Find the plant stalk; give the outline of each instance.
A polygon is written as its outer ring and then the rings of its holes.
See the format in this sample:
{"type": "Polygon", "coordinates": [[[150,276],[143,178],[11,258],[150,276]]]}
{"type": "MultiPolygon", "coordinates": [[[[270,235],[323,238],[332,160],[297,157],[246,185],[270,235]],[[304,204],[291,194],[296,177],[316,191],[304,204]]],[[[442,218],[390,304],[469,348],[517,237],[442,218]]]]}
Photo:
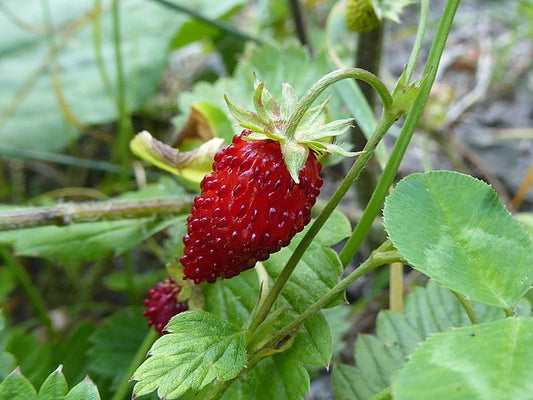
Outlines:
{"type": "Polygon", "coordinates": [[[481,323],[479,317],[469,301],[461,294],[457,292],[453,291],[452,292],[456,297],[467,314],[470,320],[473,325],[481,323]]]}
{"type": "Polygon", "coordinates": [[[74,223],[87,222],[92,222],[122,219],[130,219],[187,213],[192,205],[192,199],[179,198],[173,198],[127,201],[92,202],[82,203],[67,203],[59,204],[53,207],[39,207],[0,213],[0,231],[23,229],[49,225],[66,226],[74,223]]]}
{"type": "Polygon", "coordinates": [[[298,104],[286,124],[286,135],[289,139],[293,137],[297,127],[306,112],[323,91],[335,83],[344,79],[356,79],[364,81],[373,87],[378,93],[382,100],[384,109],[383,114],[386,115],[389,111],[392,105],[392,96],[381,80],[375,75],[365,70],[357,68],[343,68],[334,71],[324,76],[310,88],[298,104]]]}
{"type": "Polygon", "coordinates": [[[459,0],[449,0],[445,5],[428,58],[424,73],[425,79],[422,83],[420,92],[409,111],[399,136],[374,192],[360,220],[339,256],[343,265],[346,266],[356,253],[371,227],[374,220],[380,211],[384,200],[396,176],[401,161],[409,144],[420,119],[436,76],[438,67],[453,20],[456,10],[459,4],[459,0]]]}

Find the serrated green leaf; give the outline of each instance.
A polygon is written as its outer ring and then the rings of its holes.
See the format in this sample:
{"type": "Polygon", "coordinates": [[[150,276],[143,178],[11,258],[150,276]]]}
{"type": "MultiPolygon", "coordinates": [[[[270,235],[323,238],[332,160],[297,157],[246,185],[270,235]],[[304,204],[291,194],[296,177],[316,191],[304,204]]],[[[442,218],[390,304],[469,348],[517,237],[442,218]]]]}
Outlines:
{"type": "Polygon", "coordinates": [[[134,394],[139,395],[147,394],[157,389],[158,396],[168,399],[173,399],[180,396],[190,389],[195,390],[201,389],[216,379],[224,381],[234,378],[244,366],[247,358],[243,331],[234,325],[219,319],[212,314],[201,311],[188,311],[177,315],[171,319],[167,328],[170,333],[163,336],[157,340],[150,351],[150,357],[135,371],[133,379],[137,381],[134,388],[134,394]]]}
{"type": "Polygon", "coordinates": [[[64,400],[100,400],[98,389],[89,377],[86,377],[85,379],[71,389],[66,396],[64,400]]]}
{"type": "Polygon", "coordinates": [[[59,368],[50,374],[44,382],[39,390],[39,400],[63,400],[68,392],[68,387],[67,382],[64,376],[61,371],[61,365],[59,368]]]}
{"type": "MultiPolygon", "coordinates": [[[[335,395],[338,400],[366,400],[391,384],[393,378],[403,365],[408,356],[416,349],[418,344],[436,332],[446,331],[454,327],[471,325],[469,318],[456,297],[448,290],[441,287],[436,282],[430,281],[425,288],[416,288],[407,296],[403,314],[386,310],[379,313],[377,319],[375,336],[364,334],[357,339],[354,354],[356,362],[356,367],[342,364],[334,367],[332,377],[332,382],[335,395]]],[[[482,323],[504,318],[505,314],[501,309],[474,303],[473,305],[482,323]]]]}
{"type": "Polygon", "coordinates": [[[119,384],[121,380],[128,379],[125,374],[133,358],[148,332],[147,321],[142,315],[142,308],[131,308],[120,311],[106,319],[103,325],[95,330],[90,338],[91,346],[89,350],[90,359],[90,363],[89,367],[92,375],[103,377],[111,380],[113,385],[119,384]]]}
{"type": "Polygon", "coordinates": [[[238,380],[232,383],[228,390],[221,399],[224,400],[246,399],[263,400],[302,400],[309,390],[309,376],[306,370],[293,354],[290,350],[289,352],[278,354],[263,360],[254,368],[248,373],[245,380],[238,380]]]}
{"type": "Polygon", "coordinates": [[[7,376],[5,380],[0,383],[0,399],[4,400],[38,400],[37,393],[35,389],[26,377],[23,376],[18,369],[7,376]]]}
{"type": "MultiPolygon", "coordinates": [[[[151,218],[144,218],[125,220],[80,223],[63,227],[53,226],[47,226],[28,229],[0,232],[0,243],[11,244],[18,255],[48,258],[66,263],[81,260],[94,260],[112,252],[119,254],[137,246],[148,237],[180,221],[180,216],[165,219],[151,218]]],[[[172,197],[181,198],[185,195],[183,189],[170,179],[163,179],[159,183],[147,186],[143,191],[125,193],[116,199],[123,200],[145,199],[150,198],[159,199],[172,197]]]]}
{"type": "Polygon", "coordinates": [[[394,400],[419,400],[431,398],[446,400],[464,400],[477,399],[496,400],[529,399],[533,392],[533,370],[529,367],[533,356],[533,320],[520,318],[506,318],[506,319],[448,331],[434,335],[419,346],[405,366],[400,372],[393,386],[394,400]]]}
{"type": "Polygon", "coordinates": [[[533,281],[533,243],[519,223],[514,220],[498,199],[493,189],[486,184],[467,175],[446,171],[438,171],[422,174],[413,174],[401,181],[386,201],[384,213],[384,223],[392,242],[412,266],[447,287],[463,294],[473,300],[504,308],[513,308],[524,294],[531,288],[533,281]]]}
{"type": "MultiPolygon", "coordinates": [[[[58,94],[54,93],[51,59],[57,67],[62,93],[73,115],[82,123],[87,125],[107,123],[116,119],[118,114],[113,91],[116,85],[114,40],[106,40],[113,37],[113,19],[111,1],[105,0],[101,2],[101,14],[95,13],[95,3],[91,0],[55,0],[49,4],[51,19],[54,26],[49,29],[55,33],[54,41],[57,45],[57,56],[50,50],[50,34],[35,34],[25,26],[48,27],[48,22],[41,10],[42,2],[35,0],[21,2],[14,0],[7,0],[2,3],[13,15],[24,15],[24,26],[18,24],[7,12],[0,13],[0,52],[3,56],[0,68],[0,110],[0,138],[3,145],[18,148],[32,148],[51,152],[60,150],[77,138],[82,133],[68,123],[58,104],[58,94]],[[96,18],[100,21],[99,33],[101,49],[100,53],[110,85],[106,87],[99,67],[94,38],[96,18]]],[[[124,61],[122,68],[124,80],[128,83],[125,87],[126,109],[138,110],[157,87],[168,61],[169,44],[176,33],[190,18],[186,14],[173,12],[158,4],[141,0],[119,2],[120,38],[120,47],[124,61]]],[[[199,11],[208,18],[218,19],[245,2],[241,0],[223,1],[204,0],[192,2],[179,1],[199,11]]]]}

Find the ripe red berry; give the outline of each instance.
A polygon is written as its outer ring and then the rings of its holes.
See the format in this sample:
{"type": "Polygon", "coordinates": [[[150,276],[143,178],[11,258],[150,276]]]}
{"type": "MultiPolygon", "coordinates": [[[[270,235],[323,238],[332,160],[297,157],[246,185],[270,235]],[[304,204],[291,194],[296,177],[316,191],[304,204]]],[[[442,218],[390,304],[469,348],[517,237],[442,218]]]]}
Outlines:
{"type": "Polygon", "coordinates": [[[232,145],[217,153],[211,174],[206,175],[201,184],[201,195],[195,198],[191,214],[187,219],[188,231],[183,240],[185,245],[184,255],[180,260],[184,268],[184,277],[198,283],[205,281],[212,283],[219,277],[230,278],[254,266],[256,262],[266,260],[273,253],[288,245],[295,234],[301,231],[311,218],[311,210],[320,191],[322,181],[319,175],[321,167],[312,150],[299,174],[299,184],[292,179],[284,162],[279,141],[270,140],[244,140],[249,131],[244,131],[241,135],[235,136],[232,145]]]}
{"type": "Polygon", "coordinates": [[[170,278],[168,278],[163,281],[158,283],[148,291],[148,298],[143,301],[146,308],[142,315],[148,318],[148,326],[153,326],[161,335],[163,330],[173,316],[187,310],[188,306],[186,302],[178,302],[177,298],[180,292],[180,288],[175,281],[170,278]]]}

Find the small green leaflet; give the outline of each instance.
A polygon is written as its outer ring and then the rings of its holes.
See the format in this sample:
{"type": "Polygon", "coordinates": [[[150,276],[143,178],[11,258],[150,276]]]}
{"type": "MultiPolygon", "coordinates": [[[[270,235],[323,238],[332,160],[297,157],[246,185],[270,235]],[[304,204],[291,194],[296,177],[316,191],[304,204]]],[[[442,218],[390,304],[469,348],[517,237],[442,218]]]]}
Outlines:
{"type": "Polygon", "coordinates": [[[244,331],[229,323],[221,320],[212,314],[201,311],[189,311],[177,315],[169,321],[168,328],[169,334],[164,335],[155,342],[150,351],[147,359],[136,371],[132,379],[137,381],[134,388],[134,393],[138,396],[148,394],[156,390],[159,397],[167,399],[176,399],[190,389],[197,392],[216,379],[222,381],[235,378],[245,365],[247,357],[245,346],[244,331]]]}
{"type": "Polygon", "coordinates": [[[513,219],[492,188],[483,182],[467,175],[446,171],[435,171],[422,174],[413,174],[401,181],[386,201],[384,212],[384,224],[392,242],[412,266],[448,288],[456,291],[475,301],[503,308],[513,308],[533,284],[533,243],[527,233],[519,223],[513,219]]]}

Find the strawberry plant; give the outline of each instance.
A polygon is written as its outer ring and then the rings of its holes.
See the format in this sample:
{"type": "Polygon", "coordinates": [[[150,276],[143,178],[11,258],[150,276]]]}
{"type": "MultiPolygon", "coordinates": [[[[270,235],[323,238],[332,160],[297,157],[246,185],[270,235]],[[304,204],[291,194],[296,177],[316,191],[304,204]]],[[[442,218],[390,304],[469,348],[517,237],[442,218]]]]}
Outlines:
{"type": "MultiPolygon", "coordinates": [[[[42,86],[29,77],[0,119],[0,138],[13,147],[6,155],[52,161],[92,171],[88,174],[70,173],[72,181],[99,182],[98,190],[83,186],[61,191],[95,198],[95,202],[53,201],[48,193],[22,205],[6,204],[0,212],[0,299],[0,399],[305,399],[319,375],[331,380],[330,396],[340,399],[533,399],[533,373],[527,364],[533,355],[533,324],[529,291],[533,283],[533,243],[526,213],[514,218],[488,183],[462,172],[429,169],[399,178],[400,166],[424,114],[460,1],[446,0],[430,41],[424,42],[429,22],[429,1],[420,0],[418,28],[412,49],[394,83],[381,81],[380,74],[344,65],[343,40],[349,30],[366,33],[388,20],[398,23],[408,1],[348,1],[315,5],[290,3],[301,44],[294,43],[283,26],[284,2],[202,1],[190,8],[186,1],[121,2],[114,0],[71,4],[42,1],[42,27],[34,26],[36,5],[30,2],[28,16],[12,0],[0,7],[5,22],[20,30],[5,47],[7,69],[48,47],[46,66],[37,70],[42,86]],[[189,76],[189,87],[180,89],[179,101],[157,98],[170,87],[158,87],[170,47],[190,62],[200,40],[202,51],[215,49],[217,70],[189,76]],[[355,218],[346,204],[355,183],[373,160],[382,168],[367,204],[355,218]],[[102,140],[92,155],[108,154],[110,162],[41,151],[67,151],[75,140],[102,140]],[[353,318],[377,305],[374,324],[345,348],[353,318]],[[357,84],[366,83],[378,96],[382,110],[376,115],[357,84]],[[302,13],[314,14],[307,24],[321,28],[326,40],[305,36],[302,13]],[[172,115],[177,137],[163,141],[157,127],[172,115]],[[351,291],[359,284],[368,292],[390,292],[390,311],[375,294],[354,296],[351,291]],[[42,133],[26,119],[41,103],[42,133]],[[257,37],[232,23],[245,16],[261,35],[257,37]],[[355,125],[364,137],[364,148],[355,148],[349,139],[355,125]],[[373,248],[364,249],[370,234],[383,240],[373,248]],[[331,171],[343,171],[340,182],[333,182],[331,171]],[[427,58],[420,56],[424,44],[429,44],[427,58]],[[159,168],[152,170],[138,158],[159,168]],[[53,141],[48,129],[58,133],[53,141]]],[[[22,68],[7,88],[28,72],[22,68]]],[[[9,168],[15,178],[18,170],[15,160],[9,168]]]]}

